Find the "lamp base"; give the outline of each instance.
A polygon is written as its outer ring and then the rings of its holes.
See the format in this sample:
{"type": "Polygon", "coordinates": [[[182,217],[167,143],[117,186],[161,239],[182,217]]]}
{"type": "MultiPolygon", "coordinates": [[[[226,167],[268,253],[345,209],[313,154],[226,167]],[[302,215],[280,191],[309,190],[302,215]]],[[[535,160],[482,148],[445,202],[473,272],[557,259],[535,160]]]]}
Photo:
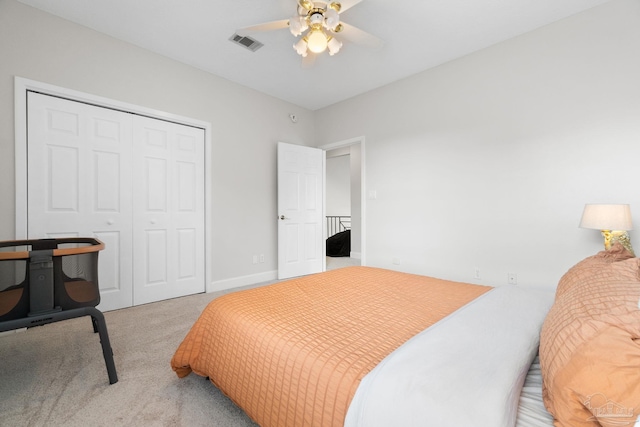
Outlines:
{"type": "Polygon", "coordinates": [[[627,231],[622,231],[602,230],[601,232],[604,238],[604,243],[606,251],[612,248],[610,247],[616,242],[620,242],[635,258],[635,254],[627,231]]]}

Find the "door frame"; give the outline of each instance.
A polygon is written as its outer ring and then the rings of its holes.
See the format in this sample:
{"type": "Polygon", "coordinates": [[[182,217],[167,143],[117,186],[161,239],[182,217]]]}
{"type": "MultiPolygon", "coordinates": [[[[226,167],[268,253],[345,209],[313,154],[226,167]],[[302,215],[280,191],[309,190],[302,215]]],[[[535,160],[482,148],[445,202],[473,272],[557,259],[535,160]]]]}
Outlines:
{"type": "MultiPolygon", "coordinates": [[[[366,174],[365,137],[361,136],[319,146],[319,148],[325,151],[329,151],[334,149],[347,147],[355,145],[360,145],[361,154],[360,163],[360,167],[361,213],[361,228],[360,232],[361,240],[361,252],[360,265],[366,266],[366,202],[367,198],[366,193],[366,174]]],[[[325,228],[325,235],[326,233],[326,226],[325,228]]]]}
{"type": "Polygon", "coordinates": [[[15,209],[15,233],[16,239],[26,239],[28,235],[27,170],[27,91],[34,91],[47,95],[60,97],[75,101],[163,120],[204,129],[205,157],[204,161],[205,175],[204,189],[205,199],[205,251],[203,255],[205,260],[205,293],[214,291],[212,279],[211,263],[208,255],[212,253],[212,225],[211,214],[212,208],[211,185],[212,179],[211,160],[211,123],[204,121],[94,95],[16,76],[14,82],[15,165],[15,188],[16,192],[15,209]]]}

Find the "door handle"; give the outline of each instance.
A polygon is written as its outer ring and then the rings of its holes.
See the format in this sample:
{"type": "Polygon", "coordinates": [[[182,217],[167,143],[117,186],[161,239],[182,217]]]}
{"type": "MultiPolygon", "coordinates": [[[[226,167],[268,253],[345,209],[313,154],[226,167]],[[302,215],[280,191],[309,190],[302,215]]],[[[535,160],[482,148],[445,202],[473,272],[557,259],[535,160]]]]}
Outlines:
{"type": "Polygon", "coordinates": [[[281,220],[282,220],[289,219],[287,218],[283,215],[282,215],[278,218],[281,220]]]}

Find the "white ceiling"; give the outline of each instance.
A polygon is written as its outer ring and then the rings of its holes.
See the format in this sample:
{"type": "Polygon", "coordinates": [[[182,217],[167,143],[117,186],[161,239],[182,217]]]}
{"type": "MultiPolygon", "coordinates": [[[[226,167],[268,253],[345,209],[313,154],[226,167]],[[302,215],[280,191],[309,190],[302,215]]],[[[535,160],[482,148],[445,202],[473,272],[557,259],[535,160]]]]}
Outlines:
{"type": "MultiPolygon", "coordinates": [[[[113,0],[103,1],[81,0],[18,0],[23,3],[43,10],[270,95],[309,109],[315,110],[368,91],[604,3],[611,0],[420,0],[414,1],[364,0],[340,14],[341,20],[383,39],[383,47],[375,49],[347,42],[339,53],[331,57],[325,52],[317,57],[312,67],[303,69],[300,56],[291,48],[295,40],[287,29],[256,33],[251,36],[266,45],[254,53],[228,40],[237,29],[265,22],[290,18],[296,10],[297,0],[113,0]]],[[[348,5],[355,0],[343,0],[348,5]]]]}

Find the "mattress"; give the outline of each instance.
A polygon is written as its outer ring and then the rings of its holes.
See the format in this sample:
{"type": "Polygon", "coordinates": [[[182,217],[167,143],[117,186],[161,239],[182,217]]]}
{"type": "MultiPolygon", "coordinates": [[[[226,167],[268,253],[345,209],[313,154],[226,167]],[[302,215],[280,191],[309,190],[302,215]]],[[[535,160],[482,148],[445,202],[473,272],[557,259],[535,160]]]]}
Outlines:
{"type": "Polygon", "coordinates": [[[493,288],[449,281],[369,267],[350,267],[226,295],[215,300],[205,309],[175,353],[171,365],[180,378],[192,372],[207,377],[262,427],[305,426],[342,426],[351,401],[363,378],[386,357],[413,337],[493,288]]]}
{"type": "Polygon", "coordinates": [[[346,427],[386,427],[392,425],[407,427],[458,427],[463,426],[486,427],[514,427],[523,385],[539,347],[539,331],[553,299],[553,293],[532,291],[515,286],[501,286],[480,296],[437,323],[419,333],[384,359],[363,379],[350,405],[345,424],[346,427]]]}

